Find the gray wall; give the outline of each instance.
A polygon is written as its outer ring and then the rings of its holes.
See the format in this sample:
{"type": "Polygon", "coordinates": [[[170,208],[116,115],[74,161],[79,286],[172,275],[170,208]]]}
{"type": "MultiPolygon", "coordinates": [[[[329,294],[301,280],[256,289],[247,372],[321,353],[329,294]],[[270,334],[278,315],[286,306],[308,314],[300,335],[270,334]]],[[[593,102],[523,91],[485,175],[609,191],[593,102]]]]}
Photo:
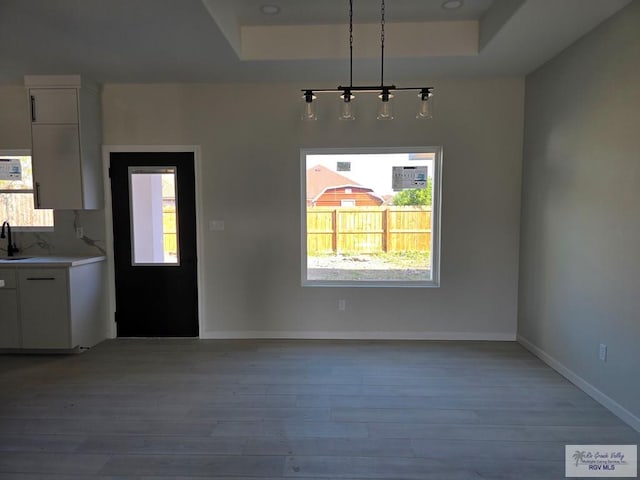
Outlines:
{"type": "MultiPolygon", "coordinates": [[[[514,339],[516,334],[521,154],[524,98],[524,79],[446,80],[437,85],[437,120],[415,121],[416,95],[397,96],[396,120],[389,123],[375,121],[375,101],[359,100],[359,120],[345,123],[335,119],[338,100],[323,96],[321,119],[311,125],[300,121],[299,85],[105,85],[103,93],[104,144],[118,145],[167,144],[200,145],[202,154],[202,221],[205,231],[209,220],[225,220],[225,232],[203,232],[202,253],[204,336],[313,336],[376,338],[477,338],[514,339]],[[300,283],[300,147],[423,146],[444,146],[441,287],[436,289],[364,288],[301,288],[300,283]],[[337,300],[347,299],[347,311],[338,313],[337,300]]],[[[97,248],[74,238],[74,212],[56,212],[56,232],[38,235],[20,234],[17,241],[32,254],[51,253],[97,254],[105,246],[104,211],[78,213],[86,235],[97,241],[97,248]]],[[[22,86],[1,86],[0,91],[0,148],[29,148],[27,97],[22,86]]]]}
{"type": "Polygon", "coordinates": [[[27,93],[24,86],[0,86],[0,149],[30,149],[30,142],[29,109],[27,99],[27,93]]]}
{"type": "Polygon", "coordinates": [[[518,334],[554,360],[626,409],[640,421],[640,344],[640,296],[638,292],[640,265],[640,129],[640,2],[633,2],[630,6],[586,36],[526,79],[526,97],[518,334]],[[608,358],[605,364],[598,357],[599,343],[608,345],[608,358]]]}
{"type": "Polygon", "coordinates": [[[521,155],[524,96],[524,80],[506,78],[471,81],[448,81],[437,84],[437,121],[415,121],[416,95],[397,96],[396,120],[389,123],[375,121],[375,103],[360,100],[359,120],[343,123],[336,118],[338,99],[322,97],[321,119],[313,124],[301,122],[300,85],[106,85],[103,93],[104,143],[114,145],[163,144],[201,145],[202,157],[202,221],[206,230],[209,220],[225,220],[225,232],[204,232],[202,262],[204,279],[199,291],[204,300],[205,336],[271,335],[403,338],[485,338],[514,339],[516,330],[521,155]],[[300,147],[415,146],[443,145],[444,149],[441,289],[367,288],[301,288],[300,283],[300,147]],[[346,312],[338,312],[337,300],[343,298],[348,302],[346,312]]]}

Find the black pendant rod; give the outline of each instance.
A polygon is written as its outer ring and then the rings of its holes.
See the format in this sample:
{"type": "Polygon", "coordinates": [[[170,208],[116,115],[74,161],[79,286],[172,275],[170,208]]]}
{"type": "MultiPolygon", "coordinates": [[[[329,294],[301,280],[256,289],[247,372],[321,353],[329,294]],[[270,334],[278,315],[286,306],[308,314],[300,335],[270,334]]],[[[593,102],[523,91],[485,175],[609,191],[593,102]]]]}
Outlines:
{"type": "Polygon", "coordinates": [[[381,76],[380,85],[384,87],[384,59],[385,37],[385,0],[382,0],[381,3],[381,76]]]}
{"type": "Polygon", "coordinates": [[[353,86],[353,0],[349,0],[349,37],[350,59],[350,87],[353,86]]]}
{"type": "Polygon", "coordinates": [[[384,61],[385,39],[386,7],[385,0],[381,0],[381,33],[380,37],[381,55],[380,80],[380,85],[353,85],[353,0],[349,0],[349,86],[339,86],[334,89],[303,89],[305,101],[309,103],[314,100],[313,93],[330,93],[337,92],[342,93],[344,98],[350,98],[351,92],[369,92],[388,93],[393,90],[400,91],[421,91],[422,100],[427,100],[434,89],[433,87],[397,87],[394,85],[384,85],[384,61]]]}

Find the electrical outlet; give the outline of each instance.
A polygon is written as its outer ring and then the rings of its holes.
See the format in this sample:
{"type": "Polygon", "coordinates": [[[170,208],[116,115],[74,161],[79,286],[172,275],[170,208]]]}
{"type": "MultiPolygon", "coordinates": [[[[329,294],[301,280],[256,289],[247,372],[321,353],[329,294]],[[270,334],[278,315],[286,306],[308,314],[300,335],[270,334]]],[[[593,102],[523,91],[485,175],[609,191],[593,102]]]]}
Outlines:
{"type": "Polygon", "coordinates": [[[339,299],[338,302],[338,310],[341,311],[345,311],[346,309],[346,300],[344,299],[339,299]]]}
{"type": "Polygon", "coordinates": [[[75,231],[76,235],[76,238],[80,239],[84,237],[84,232],[83,227],[76,227],[75,231]]]}
{"type": "Polygon", "coordinates": [[[604,344],[600,344],[599,349],[599,359],[604,362],[606,362],[607,356],[607,346],[604,344]]]}

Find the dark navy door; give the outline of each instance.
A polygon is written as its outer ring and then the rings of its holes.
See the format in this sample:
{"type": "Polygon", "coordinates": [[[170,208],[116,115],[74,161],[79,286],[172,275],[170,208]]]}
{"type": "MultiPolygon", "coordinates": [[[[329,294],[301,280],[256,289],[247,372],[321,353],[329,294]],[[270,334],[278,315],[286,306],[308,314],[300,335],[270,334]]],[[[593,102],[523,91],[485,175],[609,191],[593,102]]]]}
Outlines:
{"type": "Polygon", "coordinates": [[[193,337],[198,336],[198,308],[194,152],[171,152],[161,153],[117,152],[110,155],[110,174],[112,199],[117,333],[119,337],[193,337]]]}

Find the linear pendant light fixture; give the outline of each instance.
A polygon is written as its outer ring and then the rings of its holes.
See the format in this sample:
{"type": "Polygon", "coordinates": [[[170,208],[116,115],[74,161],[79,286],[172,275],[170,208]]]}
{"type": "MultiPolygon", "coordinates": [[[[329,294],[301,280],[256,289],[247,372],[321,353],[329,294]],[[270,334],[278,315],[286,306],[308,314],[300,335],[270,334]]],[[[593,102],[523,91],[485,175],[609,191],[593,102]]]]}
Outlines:
{"type": "Polygon", "coordinates": [[[392,92],[403,91],[418,91],[419,105],[416,119],[427,119],[432,118],[432,107],[433,87],[398,87],[384,84],[384,58],[385,36],[385,0],[381,0],[381,38],[380,85],[369,86],[353,85],[353,0],[349,0],[349,19],[350,79],[349,86],[339,86],[335,89],[302,89],[304,102],[304,108],[302,119],[306,121],[313,121],[318,119],[315,107],[316,93],[339,93],[341,104],[339,120],[355,120],[353,101],[355,97],[354,92],[377,94],[380,101],[377,118],[379,120],[392,120],[393,116],[391,100],[394,96],[392,92]]]}

